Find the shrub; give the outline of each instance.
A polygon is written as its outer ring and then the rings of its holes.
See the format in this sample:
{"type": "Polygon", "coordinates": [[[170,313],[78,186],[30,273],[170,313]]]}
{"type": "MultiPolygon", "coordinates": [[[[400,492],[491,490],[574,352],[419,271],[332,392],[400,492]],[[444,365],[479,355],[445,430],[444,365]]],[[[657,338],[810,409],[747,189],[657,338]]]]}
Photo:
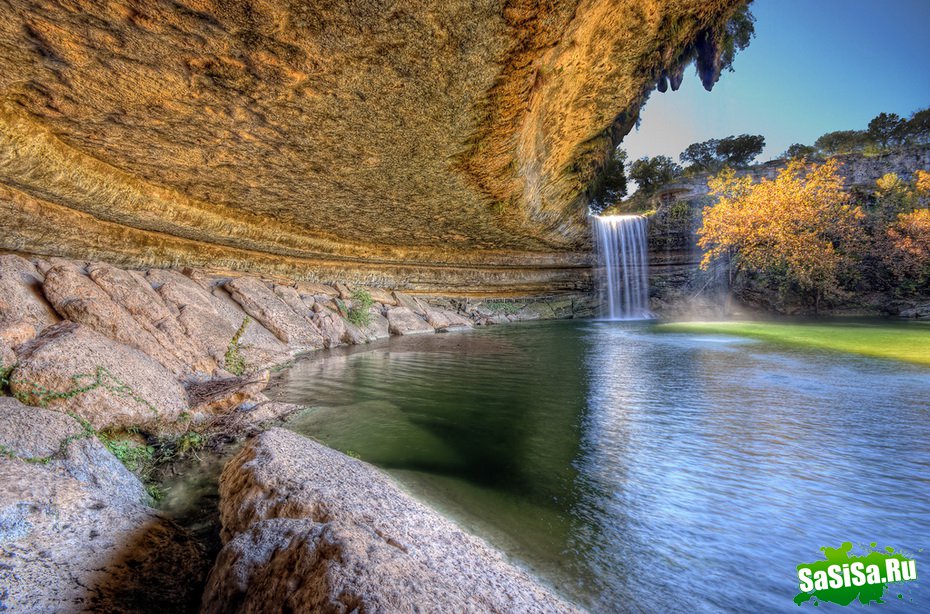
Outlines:
{"type": "Polygon", "coordinates": [[[224,359],[225,367],[227,371],[237,376],[243,375],[246,371],[246,365],[245,360],[240,351],[246,347],[241,343],[241,339],[251,321],[251,317],[246,316],[229,343],[224,359]]]}
{"type": "Polygon", "coordinates": [[[374,302],[369,292],[363,289],[359,288],[353,291],[351,296],[352,300],[352,304],[347,313],[349,322],[356,326],[367,326],[370,322],[370,309],[374,302]]]}

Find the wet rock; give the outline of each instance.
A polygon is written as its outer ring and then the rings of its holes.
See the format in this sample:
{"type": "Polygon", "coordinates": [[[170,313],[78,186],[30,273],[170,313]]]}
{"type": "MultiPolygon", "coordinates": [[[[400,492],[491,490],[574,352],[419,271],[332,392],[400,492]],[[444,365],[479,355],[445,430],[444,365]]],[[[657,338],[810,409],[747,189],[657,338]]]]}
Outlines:
{"type": "Polygon", "coordinates": [[[156,361],[140,351],[106,337],[85,326],[69,322],[64,322],[47,329],[38,337],[19,349],[18,364],[10,376],[10,389],[25,402],[34,405],[45,405],[57,411],[71,412],[90,422],[97,429],[127,427],[139,425],[173,422],[188,409],[186,393],[172,374],[156,361]]]}
{"type": "Polygon", "coordinates": [[[387,317],[390,333],[394,335],[411,335],[416,334],[431,333],[435,331],[434,327],[429,324],[423,319],[411,310],[405,307],[395,307],[388,310],[387,317]]]}
{"type": "Polygon", "coordinates": [[[24,460],[41,463],[45,467],[71,477],[85,484],[96,487],[113,499],[123,499],[135,503],[147,500],[148,496],[141,482],[117,459],[106,448],[96,437],[73,418],[60,412],[24,405],[12,397],[0,397],[0,451],[24,460]]]}
{"type": "Polygon", "coordinates": [[[433,611],[516,612],[571,612],[577,609],[534,581],[527,573],[509,564],[500,553],[402,492],[386,475],[370,465],[348,457],[289,431],[274,428],[253,439],[225,468],[220,482],[222,534],[225,545],[211,573],[203,601],[203,612],[288,610],[332,612],[351,611],[417,612],[427,608],[433,611]]]}
{"type": "Polygon", "coordinates": [[[296,313],[259,279],[251,277],[241,277],[226,282],[225,287],[248,314],[257,320],[283,342],[295,348],[304,349],[318,349],[324,347],[323,336],[308,322],[296,313]]]}
{"type": "Polygon", "coordinates": [[[138,501],[113,497],[107,492],[47,467],[14,459],[0,458],[0,588],[0,606],[15,612],[150,612],[191,610],[196,597],[198,579],[203,576],[204,562],[202,552],[189,535],[138,501]]]}
{"type": "Polygon", "coordinates": [[[24,323],[32,325],[36,331],[40,331],[46,327],[54,324],[61,319],[45,298],[42,292],[43,276],[32,263],[19,256],[12,254],[0,255],[0,325],[24,323]]]}

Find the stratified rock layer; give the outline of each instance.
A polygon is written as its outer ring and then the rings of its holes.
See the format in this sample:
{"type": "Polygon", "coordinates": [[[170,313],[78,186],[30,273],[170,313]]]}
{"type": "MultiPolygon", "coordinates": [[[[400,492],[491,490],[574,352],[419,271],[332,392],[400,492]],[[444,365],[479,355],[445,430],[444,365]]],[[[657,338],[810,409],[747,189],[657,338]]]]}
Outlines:
{"type": "Polygon", "coordinates": [[[203,600],[203,613],[271,611],[318,612],[573,612],[577,609],[531,579],[529,575],[507,563],[501,554],[402,492],[388,477],[373,467],[284,429],[270,429],[253,440],[226,466],[220,482],[222,533],[225,545],[210,576],[203,600]]]}
{"type": "Polygon", "coordinates": [[[702,48],[746,0],[557,0],[545,3],[510,0],[400,3],[370,0],[289,2],[205,0],[172,2],[12,0],[0,13],[0,248],[129,264],[212,266],[434,291],[518,293],[577,289],[587,284],[586,199],[610,150],[633,123],[646,94],[663,74],[677,72],[687,49],[702,48]]]}

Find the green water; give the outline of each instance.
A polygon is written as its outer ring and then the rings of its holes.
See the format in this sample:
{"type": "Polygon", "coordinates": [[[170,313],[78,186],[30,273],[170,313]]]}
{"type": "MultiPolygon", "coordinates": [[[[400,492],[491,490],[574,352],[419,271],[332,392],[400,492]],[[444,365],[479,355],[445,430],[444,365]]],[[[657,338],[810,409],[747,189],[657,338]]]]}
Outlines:
{"type": "MultiPolygon", "coordinates": [[[[795,611],[796,564],[818,558],[820,546],[875,541],[916,550],[930,538],[930,445],[930,370],[923,367],[815,349],[790,348],[719,335],[658,333],[643,325],[589,321],[537,323],[423,337],[393,339],[373,348],[327,353],[296,365],[274,392],[278,398],[311,406],[286,426],[386,469],[415,494],[506,551],[517,562],[537,572],[563,594],[596,611],[754,609],[795,611]]],[[[930,604],[927,588],[911,586],[907,599],[930,604]]],[[[914,608],[906,599],[885,609],[914,608]]]]}

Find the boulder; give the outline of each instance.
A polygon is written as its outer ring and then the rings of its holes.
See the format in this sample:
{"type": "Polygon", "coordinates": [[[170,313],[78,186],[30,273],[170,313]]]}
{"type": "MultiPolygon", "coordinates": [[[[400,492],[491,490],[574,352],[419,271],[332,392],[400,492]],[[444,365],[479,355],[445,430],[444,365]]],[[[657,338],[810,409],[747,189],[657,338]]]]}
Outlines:
{"type": "Polygon", "coordinates": [[[578,610],[533,580],[527,573],[507,562],[503,555],[404,493],[389,477],[375,468],[287,430],[275,428],[255,437],[225,466],[220,483],[221,536],[225,544],[210,575],[203,599],[203,611],[421,612],[425,609],[438,612],[572,612],[578,610]]]}
{"type": "Polygon", "coordinates": [[[392,292],[386,289],[373,287],[369,287],[364,289],[366,289],[374,302],[383,304],[384,305],[394,306],[398,304],[392,292]]]}
{"type": "Polygon", "coordinates": [[[324,336],[326,347],[334,347],[345,344],[362,344],[368,342],[368,337],[361,330],[345,320],[339,313],[317,303],[314,307],[313,322],[324,336]]]}
{"type": "Polygon", "coordinates": [[[36,331],[40,331],[46,327],[54,324],[61,319],[42,294],[42,284],[44,277],[32,263],[19,256],[12,254],[0,255],[0,324],[10,324],[27,323],[33,326],[36,331]]]}
{"type": "Polygon", "coordinates": [[[211,374],[215,372],[218,366],[216,362],[209,354],[198,338],[189,336],[174,314],[142,274],[135,271],[122,270],[109,265],[93,265],[88,268],[90,278],[108,294],[113,301],[122,307],[148,332],[167,349],[171,350],[179,362],[186,365],[188,372],[211,374]]]}
{"type": "Polygon", "coordinates": [[[202,551],[188,534],[141,503],[113,497],[98,488],[45,466],[16,459],[0,458],[0,549],[3,555],[0,573],[0,609],[16,612],[143,612],[192,611],[196,602],[198,585],[205,566],[202,551]]]}
{"type": "Polygon", "coordinates": [[[317,283],[299,281],[295,283],[298,293],[302,296],[312,296],[323,295],[331,297],[338,297],[340,292],[331,286],[317,283]]]}
{"type": "Polygon", "coordinates": [[[73,418],[63,413],[42,408],[26,406],[13,397],[0,397],[0,450],[8,455],[32,462],[38,462],[48,468],[69,476],[84,484],[96,487],[113,499],[122,499],[135,503],[147,500],[148,496],[142,484],[96,437],[73,418]]]}
{"type": "Polygon", "coordinates": [[[374,340],[386,338],[390,336],[389,323],[386,317],[382,313],[380,308],[374,306],[369,309],[369,321],[367,325],[360,327],[362,332],[370,339],[374,340]]]}
{"type": "MultiPolygon", "coordinates": [[[[263,368],[285,362],[291,358],[296,351],[281,341],[277,336],[258,321],[251,319],[241,339],[242,347],[240,351],[246,357],[246,361],[251,369],[263,368]]],[[[218,286],[212,288],[211,292],[216,310],[220,315],[231,326],[232,334],[226,337],[222,347],[224,355],[233,335],[242,324],[245,318],[250,317],[223,287],[218,286]]]]}
{"type": "Polygon", "coordinates": [[[422,318],[411,310],[405,307],[395,307],[388,310],[387,315],[390,333],[394,335],[409,335],[416,334],[431,333],[435,331],[434,327],[429,324],[422,318]]]}
{"type": "Polygon", "coordinates": [[[44,405],[57,411],[71,412],[90,422],[95,429],[122,428],[140,425],[172,423],[188,409],[186,392],[168,370],[141,351],[108,338],[85,326],[69,322],[63,322],[45,330],[39,337],[19,348],[18,364],[10,376],[10,387],[16,396],[31,405],[44,405]]]}
{"type": "Polygon", "coordinates": [[[173,373],[180,376],[190,371],[189,365],[176,353],[165,335],[152,333],[151,327],[146,327],[138,321],[124,308],[113,300],[108,293],[90,278],[71,266],[57,265],[47,271],[44,287],[45,294],[56,310],[71,321],[80,323],[112,339],[133,347],[152,357],[173,373]]]}
{"type": "Polygon", "coordinates": [[[297,314],[307,320],[312,320],[312,302],[309,306],[294,287],[275,284],[274,289],[274,293],[289,307],[297,314]]]}
{"type": "Polygon", "coordinates": [[[19,321],[21,322],[4,324],[0,325],[0,342],[5,344],[12,348],[27,342],[35,337],[37,332],[33,325],[25,321],[19,321]]]}
{"type": "Polygon", "coordinates": [[[919,319],[930,318],[930,302],[925,304],[921,304],[902,310],[899,314],[900,317],[909,318],[917,318],[919,319]]]}
{"type": "Polygon", "coordinates": [[[242,306],[243,310],[268,329],[279,339],[293,348],[301,350],[324,348],[323,336],[313,325],[296,313],[259,279],[251,277],[242,277],[229,280],[225,284],[225,288],[229,290],[234,300],[242,306]]]}
{"type": "MultiPolygon", "coordinates": [[[[224,365],[226,352],[233,337],[247,315],[223,288],[212,288],[178,271],[153,269],[146,273],[147,280],[163,299],[168,309],[177,314],[177,320],[189,337],[198,340],[218,365],[224,365]]],[[[241,339],[241,353],[250,369],[261,369],[287,361],[291,357],[288,348],[258,322],[252,321],[247,327],[241,339]]]]}
{"type": "Polygon", "coordinates": [[[416,298],[410,295],[395,291],[392,293],[397,305],[408,309],[421,316],[425,316],[426,312],[426,307],[416,298]]]}
{"type": "Polygon", "coordinates": [[[442,309],[428,308],[426,311],[426,321],[438,331],[444,331],[452,329],[463,329],[472,327],[472,322],[451,311],[442,309]]]}
{"type": "Polygon", "coordinates": [[[333,285],[335,289],[338,293],[340,299],[347,300],[352,298],[352,291],[347,285],[343,283],[338,282],[333,285]]]}

